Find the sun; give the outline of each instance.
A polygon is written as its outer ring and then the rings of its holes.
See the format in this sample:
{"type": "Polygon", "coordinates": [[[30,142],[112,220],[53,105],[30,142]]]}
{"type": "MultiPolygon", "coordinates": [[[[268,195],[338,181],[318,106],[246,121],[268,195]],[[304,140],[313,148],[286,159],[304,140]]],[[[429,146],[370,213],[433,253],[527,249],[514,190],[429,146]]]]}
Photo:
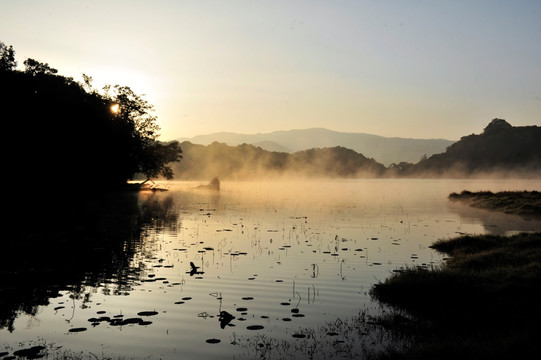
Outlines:
{"type": "Polygon", "coordinates": [[[118,104],[113,104],[110,109],[112,113],[117,114],[120,112],[120,105],[118,104]]]}

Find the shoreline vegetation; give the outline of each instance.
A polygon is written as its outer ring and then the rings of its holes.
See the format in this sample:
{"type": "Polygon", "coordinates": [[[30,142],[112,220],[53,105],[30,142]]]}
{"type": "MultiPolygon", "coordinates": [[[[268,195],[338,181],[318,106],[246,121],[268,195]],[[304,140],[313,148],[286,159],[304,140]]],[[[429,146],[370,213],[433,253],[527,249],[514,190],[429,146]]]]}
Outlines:
{"type": "MultiPolygon", "coordinates": [[[[412,346],[405,352],[390,351],[382,358],[389,359],[477,359],[481,358],[504,359],[536,354],[541,350],[537,337],[541,320],[541,309],[539,305],[539,295],[541,288],[541,233],[522,233],[511,236],[479,235],[475,236],[467,235],[451,239],[439,239],[430,248],[448,256],[443,264],[429,269],[413,267],[394,273],[387,279],[373,286],[370,293],[374,299],[394,309],[399,314],[406,314],[412,318],[392,330],[399,333],[408,332],[412,338],[412,346]]],[[[497,193],[464,191],[460,194],[452,193],[449,199],[464,201],[472,206],[514,214],[539,215],[540,192],[503,192],[497,193]]]]}
{"type": "Polygon", "coordinates": [[[541,192],[535,191],[509,191],[494,193],[489,191],[473,192],[464,190],[460,194],[456,193],[451,193],[448,198],[453,201],[460,201],[472,207],[490,210],[501,211],[507,214],[514,214],[526,216],[532,216],[541,217],[541,192]]]}

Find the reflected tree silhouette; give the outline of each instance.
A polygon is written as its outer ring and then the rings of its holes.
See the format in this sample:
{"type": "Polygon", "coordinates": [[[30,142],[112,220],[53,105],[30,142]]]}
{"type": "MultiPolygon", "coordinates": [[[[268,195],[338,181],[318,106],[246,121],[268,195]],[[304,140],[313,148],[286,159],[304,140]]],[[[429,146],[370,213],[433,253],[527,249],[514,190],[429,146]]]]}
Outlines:
{"type": "Polygon", "coordinates": [[[72,203],[50,201],[45,204],[35,201],[27,205],[27,212],[17,218],[13,225],[15,232],[12,238],[2,244],[3,254],[7,254],[0,263],[0,329],[14,330],[14,322],[19,314],[35,315],[40,306],[49,304],[51,298],[59,297],[62,291],[69,291],[73,300],[80,300],[83,306],[91,300],[91,288],[102,286],[105,292],[112,295],[128,295],[145,270],[143,263],[134,261],[148,237],[143,236],[145,229],[157,222],[164,227],[177,226],[178,214],[174,212],[174,200],[169,197],[155,197],[141,198],[138,193],[122,192],[104,195],[99,199],[74,198],[72,203]]]}

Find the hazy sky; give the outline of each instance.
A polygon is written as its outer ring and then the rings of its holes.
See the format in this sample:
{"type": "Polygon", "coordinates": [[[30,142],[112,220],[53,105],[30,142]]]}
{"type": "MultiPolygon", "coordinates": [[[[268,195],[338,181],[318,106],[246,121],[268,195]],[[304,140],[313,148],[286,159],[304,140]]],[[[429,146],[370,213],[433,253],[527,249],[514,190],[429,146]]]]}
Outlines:
{"type": "Polygon", "coordinates": [[[478,133],[495,117],[503,118],[514,125],[541,125],[541,1],[511,0],[401,1],[279,0],[200,0],[94,1],[0,0],[0,41],[15,48],[19,69],[27,57],[48,63],[62,74],[82,81],[82,73],[92,76],[98,89],[107,84],[127,85],[155,105],[163,140],[222,131],[251,133],[319,127],[348,132],[361,132],[393,137],[458,139],[465,134],[478,133]]]}

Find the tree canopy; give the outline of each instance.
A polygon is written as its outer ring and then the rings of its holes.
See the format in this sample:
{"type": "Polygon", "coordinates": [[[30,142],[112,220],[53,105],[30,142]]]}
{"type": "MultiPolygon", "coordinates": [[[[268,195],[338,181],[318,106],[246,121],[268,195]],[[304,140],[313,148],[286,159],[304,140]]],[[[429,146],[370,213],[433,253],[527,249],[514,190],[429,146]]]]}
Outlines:
{"type": "Polygon", "coordinates": [[[92,87],[92,77],[83,74],[83,83],[79,83],[72,78],[59,75],[57,70],[49,65],[30,58],[24,61],[25,71],[17,70],[13,47],[0,42],[0,110],[6,125],[6,135],[14,138],[16,143],[10,145],[10,151],[4,155],[4,165],[11,176],[24,179],[25,185],[32,185],[39,177],[39,184],[54,185],[60,182],[62,187],[119,187],[140,174],[149,179],[161,177],[173,178],[173,169],[167,164],[180,161],[182,151],[178,142],[163,143],[158,140],[159,131],[153,106],[127,86],[106,86],[101,92],[92,87]]]}

